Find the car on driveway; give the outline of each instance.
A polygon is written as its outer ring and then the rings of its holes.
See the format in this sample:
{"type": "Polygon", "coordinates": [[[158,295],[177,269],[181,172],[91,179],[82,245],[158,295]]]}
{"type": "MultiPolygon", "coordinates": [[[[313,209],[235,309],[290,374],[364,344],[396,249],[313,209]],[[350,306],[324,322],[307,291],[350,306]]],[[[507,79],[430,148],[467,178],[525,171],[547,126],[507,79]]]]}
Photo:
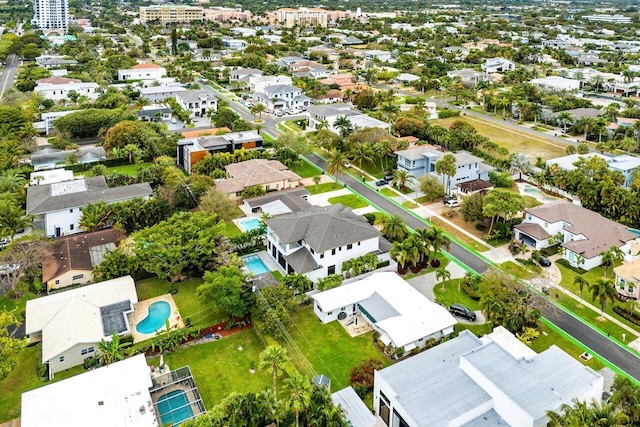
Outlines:
{"type": "Polygon", "coordinates": [[[447,207],[454,208],[461,206],[459,200],[454,198],[455,199],[450,199],[445,201],[444,203],[447,207]]]}
{"type": "Polygon", "coordinates": [[[473,322],[476,320],[476,314],[471,310],[463,305],[454,303],[450,307],[449,311],[453,316],[460,317],[473,322]]]}
{"type": "Polygon", "coordinates": [[[540,256],[539,260],[538,261],[540,265],[544,267],[548,267],[551,266],[551,262],[548,258],[544,256],[540,256]]]}
{"type": "Polygon", "coordinates": [[[380,179],[382,180],[379,180],[374,184],[379,187],[389,184],[387,183],[389,182],[384,179],[380,179]]]}

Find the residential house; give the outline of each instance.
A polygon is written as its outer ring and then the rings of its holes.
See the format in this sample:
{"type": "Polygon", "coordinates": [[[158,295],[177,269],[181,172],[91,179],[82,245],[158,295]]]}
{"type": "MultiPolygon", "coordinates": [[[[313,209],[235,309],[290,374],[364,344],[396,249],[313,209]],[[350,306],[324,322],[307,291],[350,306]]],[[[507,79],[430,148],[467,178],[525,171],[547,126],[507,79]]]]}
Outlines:
{"type": "Polygon", "coordinates": [[[359,110],[353,109],[347,104],[333,104],[329,105],[314,105],[310,106],[308,111],[309,115],[309,129],[316,130],[321,128],[325,120],[328,125],[327,129],[340,134],[339,128],[335,127],[336,120],[340,117],[346,117],[353,129],[369,127],[371,128],[375,127],[389,130],[391,125],[362,113],[359,110]]]}
{"type": "Polygon", "coordinates": [[[297,56],[286,56],[278,59],[278,60],[274,63],[280,67],[283,67],[288,69],[292,64],[300,62],[305,60],[304,58],[297,56]]]}
{"type": "Polygon", "coordinates": [[[42,342],[42,363],[48,365],[50,379],[57,373],[83,363],[85,359],[96,355],[99,343],[104,339],[108,341],[114,332],[119,335],[130,334],[130,326],[126,315],[133,312],[134,306],[138,301],[134,280],[129,275],[118,278],[53,294],[28,301],[26,305],[25,333],[29,336],[29,343],[42,342]]]}
{"type": "Polygon", "coordinates": [[[69,181],[74,179],[73,171],[69,170],[61,169],[56,169],[52,170],[35,172],[30,172],[30,178],[29,185],[45,185],[65,181],[69,181]]]}
{"type": "Polygon", "coordinates": [[[448,71],[447,76],[453,79],[457,77],[460,78],[461,82],[464,84],[476,85],[481,82],[485,82],[490,80],[489,74],[485,72],[476,71],[472,69],[468,68],[464,68],[464,69],[448,71]]]}
{"type": "Polygon", "coordinates": [[[84,96],[89,99],[97,99],[100,94],[98,84],[93,82],[83,82],[78,79],[74,79],[63,77],[50,77],[48,78],[40,79],[36,81],[36,85],[33,91],[40,93],[46,99],[57,101],[65,99],[69,99],[69,94],[72,92],[80,96],[84,96]]]}
{"type": "Polygon", "coordinates": [[[600,58],[599,53],[595,52],[591,52],[587,53],[583,53],[578,55],[578,64],[583,65],[595,65],[607,63],[608,61],[604,59],[600,58]]]}
{"type": "Polygon", "coordinates": [[[266,191],[277,191],[300,186],[302,178],[277,160],[257,159],[230,164],[225,167],[228,178],[216,180],[216,188],[227,194],[232,198],[239,199],[243,190],[248,187],[252,187],[257,186],[261,187],[266,191]]]}
{"type": "Polygon", "coordinates": [[[449,47],[444,47],[443,50],[446,53],[453,55],[455,61],[463,61],[468,56],[470,51],[468,48],[457,46],[451,46],[449,47]]]}
{"type": "Polygon", "coordinates": [[[401,73],[396,76],[395,80],[400,83],[405,84],[410,84],[420,80],[421,78],[418,76],[413,74],[407,73],[401,73]]]}
{"type": "Polygon", "coordinates": [[[627,261],[634,260],[638,254],[639,236],[624,226],[604,217],[597,213],[569,202],[563,201],[556,201],[534,208],[526,209],[523,221],[514,227],[515,238],[539,250],[551,246],[555,243],[559,243],[562,248],[562,258],[567,260],[572,266],[589,270],[602,264],[601,254],[615,246],[621,249],[627,261]]]}
{"type": "Polygon", "coordinates": [[[337,85],[341,91],[357,91],[369,89],[368,85],[356,82],[356,79],[353,74],[345,73],[342,74],[335,74],[321,80],[320,79],[320,83],[324,85],[329,86],[337,85]]]}
{"type": "Polygon", "coordinates": [[[47,69],[58,68],[65,68],[68,66],[73,66],[78,64],[78,61],[72,59],[68,59],[68,57],[55,55],[44,55],[36,58],[36,63],[40,66],[47,69]]]}
{"type": "Polygon", "coordinates": [[[376,60],[382,62],[386,62],[390,60],[393,54],[389,51],[377,50],[368,50],[364,52],[364,59],[367,60],[376,60]]]}
{"type": "Polygon", "coordinates": [[[229,81],[237,81],[249,76],[262,76],[263,74],[262,70],[250,68],[239,68],[230,72],[229,77],[229,81]]]}
{"type": "Polygon", "coordinates": [[[457,321],[446,308],[431,301],[393,271],[377,272],[360,280],[312,295],[314,302],[314,312],[323,324],[339,319],[346,325],[357,319],[359,324],[363,322],[379,333],[381,342],[396,349],[402,348],[406,352],[425,347],[429,340],[439,340],[453,333],[457,321]]]}
{"type": "Polygon", "coordinates": [[[165,104],[153,104],[147,105],[141,107],[137,114],[139,119],[143,121],[156,122],[160,122],[170,120],[172,112],[171,108],[165,104]]]}
{"type": "Polygon", "coordinates": [[[436,102],[428,101],[424,103],[424,107],[425,107],[427,113],[427,117],[430,119],[437,119],[438,117],[437,106],[436,102]]]}
{"type": "Polygon", "coordinates": [[[587,160],[595,157],[603,159],[608,164],[608,168],[613,171],[619,171],[624,177],[624,181],[623,186],[628,187],[633,179],[634,174],[640,167],[640,159],[639,157],[626,154],[615,156],[611,156],[594,152],[590,152],[583,155],[577,154],[569,155],[553,159],[547,160],[546,164],[549,166],[552,165],[556,165],[563,170],[571,171],[576,169],[576,162],[582,159],[586,159],[587,160]]]}
{"type": "Polygon", "coordinates": [[[632,261],[624,263],[614,268],[614,272],[616,276],[615,282],[619,295],[624,299],[631,299],[636,300],[640,299],[640,258],[632,261]]]}
{"type": "MultiPolygon", "coordinates": [[[[621,117],[617,117],[615,122],[609,123],[606,128],[610,137],[612,137],[617,129],[621,127],[633,127],[636,122],[640,119],[621,117]]],[[[634,130],[634,135],[637,136],[638,132],[634,130]]]]}
{"type": "Polygon", "coordinates": [[[40,387],[22,394],[20,420],[22,427],[77,427],[89,425],[132,427],[159,427],[157,417],[150,391],[152,384],[150,369],[142,353],[112,364],[79,374],[61,381],[40,387]]]}
{"type": "Polygon", "coordinates": [[[177,94],[175,99],[180,106],[185,110],[190,111],[191,117],[205,117],[210,110],[217,111],[217,98],[212,93],[202,90],[188,90],[177,94]]]}
{"type": "Polygon", "coordinates": [[[598,373],[577,361],[554,344],[538,355],[503,327],[498,327],[490,334],[478,339],[472,332],[465,330],[455,338],[374,373],[373,407],[379,422],[389,426],[419,427],[424,426],[493,426],[536,427],[548,425],[548,411],[562,412],[562,405],[573,405],[573,401],[601,402],[605,379],[598,373]]]}
{"type": "Polygon", "coordinates": [[[232,50],[243,50],[247,47],[247,42],[244,40],[231,37],[227,36],[222,36],[221,39],[225,47],[232,50]]]}
{"type": "Polygon", "coordinates": [[[342,262],[370,253],[376,253],[380,262],[390,261],[389,252],[391,245],[366,219],[340,204],[322,207],[313,206],[305,210],[285,214],[266,220],[267,228],[267,252],[282,268],[285,272],[303,274],[315,282],[330,275],[342,273],[342,262]]]}
{"type": "Polygon", "coordinates": [[[77,284],[85,284],[93,282],[92,270],[102,262],[107,251],[114,251],[121,238],[114,229],[110,228],[93,232],[60,237],[53,241],[53,255],[45,259],[42,264],[42,282],[47,286],[47,291],[77,284]]]}
{"type": "Polygon", "coordinates": [[[357,427],[374,427],[377,425],[376,418],[351,386],[345,388],[331,394],[332,401],[335,407],[341,407],[343,415],[348,422],[350,426],[357,427]]]}
{"type": "Polygon", "coordinates": [[[69,114],[74,113],[81,110],[68,110],[66,111],[57,111],[42,113],[40,115],[41,121],[33,123],[34,128],[40,132],[44,132],[48,136],[50,132],[54,126],[54,122],[57,118],[65,116],[69,114]]]}
{"type": "Polygon", "coordinates": [[[337,89],[330,89],[325,92],[327,93],[317,95],[315,99],[315,104],[326,104],[343,103],[344,97],[341,91],[337,89]]]}
{"type": "MultiPolygon", "coordinates": [[[[398,158],[397,165],[398,169],[404,169],[411,173],[414,177],[418,178],[426,174],[430,174],[436,177],[446,186],[447,177],[436,172],[436,164],[446,153],[428,146],[419,146],[395,152],[398,158]]],[[[456,162],[456,174],[449,179],[451,190],[455,189],[457,185],[471,181],[478,180],[488,181],[489,177],[489,172],[495,169],[491,166],[484,163],[480,158],[473,155],[466,151],[462,150],[451,154],[454,155],[456,162]]]]}
{"type": "Polygon", "coordinates": [[[266,88],[270,86],[283,85],[292,85],[292,81],[291,77],[285,75],[269,76],[257,76],[249,75],[247,80],[248,82],[249,89],[254,92],[264,92],[266,88]]]}
{"type": "Polygon", "coordinates": [[[329,76],[335,72],[327,67],[313,62],[314,61],[304,61],[309,63],[309,65],[301,65],[297,66],[295,71],[291,71],[291,75],[298,77],[307,77],[315,79],[324,78],[329,76]]]}
{"type": "Polygon", "coordinates": [[[272,85],[264,88],[264,92],[255,92],[252,99],[257,103],[261,103],[265,106],[267,111],[286,110],[290,110],[295,108],[306,109],[310,103],[310,98],[304,95],[301,89],[297,87],[289,85],[272,85]]]}
{"type": "Polygon", "coordinates": [[[307,200],[310,193],[306,188],[302,187],[284,190],[276,192],[271,192],[262,196],[244,199],[243,203],[240,207],[246,215],[259,214],[268,214],[272,216],[280,215],[286,213],[296,212],[310,208],[311,204],[307,200]]]}
{"type": "Polygon", "coordinates": [[[549,77],[538,78],[531,80],[530,83],[542,89],[559,92],[562,91],[576,91],[580,89],[580,81],[578,80],[569,79],[558,76],[547,76],[549,77]]]}
{"type": "Polygon", "coordinates": [[[91,203],[102,202],[111,203],[140,198],[147,199],[152,196],[153,191],[148,183],[141,183],[118,187],[107,188],[105,176],[96,176],[75,180],[28,187],[26,213],[34,215],[34,226],[44,231],[45,235],[58,237],[81,232],[80,221],[82,214],[81,209],[91,203]]]}
{"type": "Polygon", "coordinates": [[[141,97],[154,102],[162,102],[171,97],[177,97],[177,95],[188,90],[185,87],[179,84],[162,84],[158,86],[139,87],[137,89],[141,97]]]}
{"type": "Polygon", "coordinates": [[[227,133],[220,136],[204,136],[182,139],[177,142],[177,164],[190,174],[194,165],[208,154],[224,152],[232,153],[237,149],[253,150],[257,149],[262,151],[263,140],[261,136],[254,131],[245,131],[239,132],[227,133]]]}
{"type": "Polygon", "coordinates": [[[106,159],[106,153],[103,147],[86,146],[73,150],[61,150],[49,147],[41,149],[33,153],[31,157],[31,163],[35,171],[39,171],[49,169],[53,169],[65,164],[70,157],[73,157],[75,163],[82,164],[95,163],[106,159]]]}
{"type": "Polygon", "coordinates": [[[577,109],[566,110],[558,112],[552,114],[556,119],[563,113],[567,113],[571,115],[576,121],[585,118],[596,118],[605,114],[602,110],[595,108],[575,108],[577,109]]]}
{"type": "Polygon", "coordinates": [[[507,59],[501,58],[487,58],[485,63],[481,65],[482,70],[488,73],[502,73],[515,70],[515,64],[507,59]]]}
{"type": "Polygon", "coordinates": [[[136,64],[130,69],[118,69],[118,81],[133,80],[157,80],[162,78],[167,75],[166,69],[157,64],[149,63],[136,64]]]}

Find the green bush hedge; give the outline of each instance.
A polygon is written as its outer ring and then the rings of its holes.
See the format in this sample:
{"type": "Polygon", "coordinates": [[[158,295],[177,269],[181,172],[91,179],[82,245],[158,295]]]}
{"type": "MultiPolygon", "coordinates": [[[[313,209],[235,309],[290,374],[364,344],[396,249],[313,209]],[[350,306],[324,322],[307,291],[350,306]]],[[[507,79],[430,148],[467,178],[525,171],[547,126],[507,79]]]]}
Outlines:
{"type": "Polygon", "coordinates": [[[563,259],[560,259],[555,262],[579,274],[583,274],[587,271],[581,268],[572,266],[567,260],[563,259]]]}
{"type": "Polygon", "coordinates": [[[471,299],[475,301],[479,301],[480,297],[476,291],[469,286],[466,282],[463,281],[460,283],[460,287],[461,291],[471,298],[471,299]]]}
{"type": "Polygon", "coordinates": [[[460,116],[461,112],[459,110],[443,109],[442,110],[438,110],[438,117],[439,119],[443,119],[451,117],[456,117],[460,116]]]}
{"type": "Polygon", "coordinates": [[[640,325],[640,314],[623,306],[618,305],[614,305],[612,308],[613,311],[619,315],[637,325],[640,325]]]}

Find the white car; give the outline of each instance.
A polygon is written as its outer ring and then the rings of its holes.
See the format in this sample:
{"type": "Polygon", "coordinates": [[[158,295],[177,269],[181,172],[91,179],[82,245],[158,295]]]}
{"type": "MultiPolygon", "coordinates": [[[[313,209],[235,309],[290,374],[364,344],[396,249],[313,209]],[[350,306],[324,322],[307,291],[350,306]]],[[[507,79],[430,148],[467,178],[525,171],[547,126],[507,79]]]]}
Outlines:
{"type": "Polygon", "coordinates": [[[460,205],[460,203],[458,199],[448,199],[450,200],[446,200],[444,203],[447,207],[454,208],[459,207],[460,205]]]}

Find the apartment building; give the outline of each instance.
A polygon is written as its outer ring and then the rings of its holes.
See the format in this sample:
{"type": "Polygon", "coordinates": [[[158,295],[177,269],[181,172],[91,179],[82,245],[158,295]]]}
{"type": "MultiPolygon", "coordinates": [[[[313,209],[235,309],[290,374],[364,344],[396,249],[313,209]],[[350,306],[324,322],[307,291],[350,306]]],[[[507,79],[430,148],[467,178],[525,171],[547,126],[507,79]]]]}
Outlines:
{"type": "Polygon", "coordinates": [[[277,23],[287,28],[291,28],[295,26],[304,27],[328,27],[328,14],[326,10],[319,8],[312,8],[302,7],[300,8],[282,8],[275,11],[270,14],[270,21],[277,23]]]}
{"type": "Polygon", "coordinates": [[[204,19],[204,12],[202,7],[179,5],[156,5],[152,6],[142,6],[139,8],[140,20],[143,24],[150,21],[158,21],[161,23],[188,22],[202,20],[204,19]]]}

